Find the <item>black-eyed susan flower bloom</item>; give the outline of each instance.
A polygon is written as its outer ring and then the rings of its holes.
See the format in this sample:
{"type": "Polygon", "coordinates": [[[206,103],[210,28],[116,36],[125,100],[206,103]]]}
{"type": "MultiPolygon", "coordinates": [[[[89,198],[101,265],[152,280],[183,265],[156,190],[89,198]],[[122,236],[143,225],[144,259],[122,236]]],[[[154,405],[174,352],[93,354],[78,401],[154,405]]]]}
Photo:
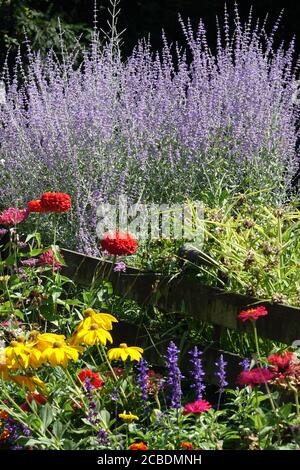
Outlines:
{"type": "Polygon", "coordinates": [[[60,365],[66,369],[68,362],[70,359],[77,362],[79,357],[79,352],[78,348],[67,345],[64,341],[54,341],[53,343],[48,345],[42,352],[41,357],[42,362],[48,362],[51,366],[55,367],[60,365]]]}
{"type": "Polygon", "coordinates": [[[80,330],[75,332],[70,341],[70,345],[75,345],[84,344],[90,346],[98,344],[106,345],[107,341],[113,342],[111,335],[108,331],[100,326],[96,323],[92,323],[89,327],[80,329],[80,330]]]}
{"type": "Polygon", "coordinates": [[[5,358],[5,362],[8,367],[13,369],[20,368],[25,369],[29,367],[30,352],[31,352],[30,348],[22,342],[16,341],[12,341],[8,347],[4,349],[5,358]]]}
{"type": "Polygon", "coordinates": [[[12,380],[16,383],[22,387],[27,387],[30,391],[34,391],[38,387],[44,390],[46,386],[44,382],[36,376],[30,375],[16,375],[11,377],[12,380]]]}
{"type": "Polygon", "coordinates": [[[100,327],[106,330],[112,330],[113,326],[113,322],[118,322],[118,321],[113,315],[105,313],[99,313],[90,308],[86,309],[84,313],[85,318],[80,322],[76,328],[76,332],[82,330],[80,329],[85,329],[89,328],[92,324],[96,324],[100,327]]]}
{"type": "Polygon", "coordinates": [[[117,416],[125,421],[130,421],[139,420],[139,417],[138,416],[133,414],[130,411],[129,413],[123,412],[125,413],[121,413],[117,416]]]}
{"type": "Polygon", "coordinates": [[[118,360],[120,359],[125,362],[127,358],[130,357],[130,360],[139,362],[142,356],[143,350],[142,348],[134,346],[129,346],[128,347],[126,343],[121,343],[118,348],[113,348],[108,351],[108,357],[110,361],[114,360],[118,360]]]}
{"type": "Polygon", "coordinates": [[[43,351],[47,348],[52,346],[55,342],[60,342],[65,343],[66,336],[52,333],[44,333],[42,334],[38,334],[35,338],[32,343],[32,346],[36,347],[38,350],[43,351]]]}
{"type": "Polygon", "coordinates": [[[42,354],[40,350],[35,347],[31,347],[30,349],[29,358],[29,366],[33,368],[37,368],[41,367],[42,363],[43,363],[42,358],[42,354]]]}

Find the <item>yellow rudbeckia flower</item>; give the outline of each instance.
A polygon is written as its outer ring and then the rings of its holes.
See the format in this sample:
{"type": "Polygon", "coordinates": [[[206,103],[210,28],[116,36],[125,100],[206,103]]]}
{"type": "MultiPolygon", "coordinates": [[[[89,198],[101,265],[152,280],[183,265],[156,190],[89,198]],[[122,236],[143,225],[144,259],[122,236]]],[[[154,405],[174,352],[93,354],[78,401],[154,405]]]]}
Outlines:
{"type": "Polygon", "coordinates": [[[43,389],[45,389],[46,385],[45,384],[42,380],[35,376],[27,375],[16,375],[11,377],[12,380],[19,385],[23,387],[27,387],[30,391],[34,391],[35,390],[37,386],[43,389]]]}
{"type": "Polygon", "coordinates": [[[75,362],[78,361],[79,353],[78,349],[74,347],[68,345],[62,341],[55,341],[55,342],[42,351],[41,358],[42,361],[48,362],[51,366],[55,367],[60,365],[66,368],[69,360],[70,359],[74,360],[75,362]]]}
{"type": "Polygon", "coordinates": [[[112,323],[114,322],[118,322],[118,321],[113,315],[105,313],[99,313],[90,308],[86,309],[84,313],[85,318],[80,322],[76,328],[76,332],[80,331],[82,329],[88,329],[92,324],[96,324],[100,327],[106,330],[112,330],[113,326],[112,323]]]}
{"type": "Polygon", "coordinates": [[[128,413],[124,412],[125,413],[121,413],[117,416],[120,416],[118,417],[126,421],[130,421],[139,420],[139,417],[138,416],[131,413],[132,412],[128,413]]]}
{"type": "Polygon", "coordinates": [[[33,345],[38,349],[41,351],[45,350],[46,348],[50,347],[56,342],[64,342],[66,338],[64,335],[60,335],[52,333],[42,333],[44,334],[39,334],[37,335],[35,341],[31,344],[33,345]]]}
{"type": "Polygon", "coordinates": [[[9,368],[25,368],[29,367],[30,348],[22,342],[12,341],[8,347],[4,349],[5,358],[6,364],[9,368]]]}
{"type": "Polygon", "coordinates": [[[126,343],[121,343],[118,348],[113,348],[108,351],[108,357],[110,361],[120,359],[125,362],[129,356],[132,361],[136,360],[138,362],[139,362],[142,356],[143,351],[144,352],[142,348],[134,346],[129,346],[128,347],[126,343]]]}
{"type": "Polygon", "coordinates": [[[33,368],[39,368],[42,364],[43,363],[42,358],[42,354],[40,350],[34,347],[32,347],[31,349],[30,347],[29,361],[29,365],[33,368]]]}
{"type": "Polygon", "coordinates": [[[75,333],[71,339],[70,344],[74,345],[83,344],[91,346],[97,344],[106,345],[107,341],[113,342],[111,335],[106,329],[104,329],[96,323],[92,323],[88,328],[81,329],[75,333]]]}

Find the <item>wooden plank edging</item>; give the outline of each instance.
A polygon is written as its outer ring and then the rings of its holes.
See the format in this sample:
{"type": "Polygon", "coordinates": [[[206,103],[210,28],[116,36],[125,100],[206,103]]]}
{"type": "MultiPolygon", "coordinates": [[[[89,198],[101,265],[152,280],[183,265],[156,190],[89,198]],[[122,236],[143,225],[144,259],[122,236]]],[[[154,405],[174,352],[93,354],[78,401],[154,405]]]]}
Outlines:
{"type": "Polygon", "coordinates": [[[64,274],[80,284],[89,285],[97,279],[105,279],[111,282],[115,292],[119,295],[128,297],[136,301],[141,305],[149,303],[158,307],[163,311],[176,313],[224,327],[236,330],[240,332],[250,331],[251,326],[248,322],[243,323],[238,320],[237,316],[240,311],[254,304],[265,305],[270,315],[260,318],[257,322],[258,334],[263,337],[289,344],[296,340],[300,340],[300,309],[285,305],[266,303],[254,298],[238,294],[225,292],[220,289],[202,285],[198,279],[182,275],[172,278],[153,273],[147,273],[134,268],[128,267],[126,273],[115,273],[111,262],[88,256],[72,251],[64,249],[62,252],[67,266],[62,270],[64,274]]]}

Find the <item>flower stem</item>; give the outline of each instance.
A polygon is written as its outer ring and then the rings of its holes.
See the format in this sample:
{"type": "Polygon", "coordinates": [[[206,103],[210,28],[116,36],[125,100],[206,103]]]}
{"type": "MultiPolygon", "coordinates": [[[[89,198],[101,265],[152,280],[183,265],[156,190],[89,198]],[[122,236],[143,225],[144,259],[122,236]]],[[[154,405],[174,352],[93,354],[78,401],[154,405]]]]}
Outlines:
{"type": "Polygon", "coordinates": [[[119,385],[119,381],[111,364],[108,358],[105,350],[103,346],[101,347],[102,353],[101,355],[101,352],[99,346],[97,345],[100,356],[102,356],[103,353],[103,355],[108,366],[117,385],[118,385],[118,389],[120,390],[122,395],[125,400],[127,399],[124,391],[122,387],[120,386],[119,385]]]}
{"type": "Polygon", "coordinates": [[[298,418],[300,417],[300,409],[299,398],[298,391],[295,387],[291,387],[291,389],[292,389],[294,393],[296,409],[296,413],[298,418]]]}
{"type": "Polygon", "coordinates": [[[258,337],[257,332],[256,323],[254,322],[252,322],[254,334],[255,345],[257,357],[260,367],[261,365],[261,359],[259,345],[258,337]]]}

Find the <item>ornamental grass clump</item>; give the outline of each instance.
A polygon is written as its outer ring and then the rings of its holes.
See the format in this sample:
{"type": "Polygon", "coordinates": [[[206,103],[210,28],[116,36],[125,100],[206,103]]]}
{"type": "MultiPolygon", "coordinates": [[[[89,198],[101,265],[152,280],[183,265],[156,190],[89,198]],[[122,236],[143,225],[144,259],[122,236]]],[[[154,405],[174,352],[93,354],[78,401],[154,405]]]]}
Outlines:
{"type": "MultiPolygon", "coordinates": [[[[99,252],[95,232],[96,210],[100,203],[113,202],[121,194],[125,194],[134,202],[181,202],[187,198],[199,200],[204,193],[214,197],[224,186],[233,190],[259,189],[269,187],[273,189],[265,198],[282,199],[299,162],[296,146],[299,132],[296,125],[299,107],[295,99],[297,68],[293,66],[294,42],[275,48],[273,39],[278,23],[268,37],[264,25],[259,26],[251,18],[244,24],[236,12],[231,22],[226,12],[223,24],[218,30],[214,53],[208,46],[205,27],[201,20],[197,31],[192,31],[190,24],[181,24],[186,41],[186,49],[170,48],[165,37],[162,50],[154,54],[149,43],[141,40],[127,60],[121,60],[116,45],[92,38],[90,50],[82,52],[82,62],[76,61],[78,50],[59,61],[51,50],[45,58],[30,50],[25,74],[19,56],[11,78],[5,68],[6,102],[0,109],[0,150],[2,182],[0,190],[1,205],[8,207],[17,201],[20,205],[35,197],[41,187],[59,192],[66,191],[72,196],[73,209],[64,220],[63,240],[90,254],[99,252]]],[[[40,224],[47,228],[47,219],[41,219],[40,224]]],[[[31,204],[40,213],[40,204],[31,204]]]]}

